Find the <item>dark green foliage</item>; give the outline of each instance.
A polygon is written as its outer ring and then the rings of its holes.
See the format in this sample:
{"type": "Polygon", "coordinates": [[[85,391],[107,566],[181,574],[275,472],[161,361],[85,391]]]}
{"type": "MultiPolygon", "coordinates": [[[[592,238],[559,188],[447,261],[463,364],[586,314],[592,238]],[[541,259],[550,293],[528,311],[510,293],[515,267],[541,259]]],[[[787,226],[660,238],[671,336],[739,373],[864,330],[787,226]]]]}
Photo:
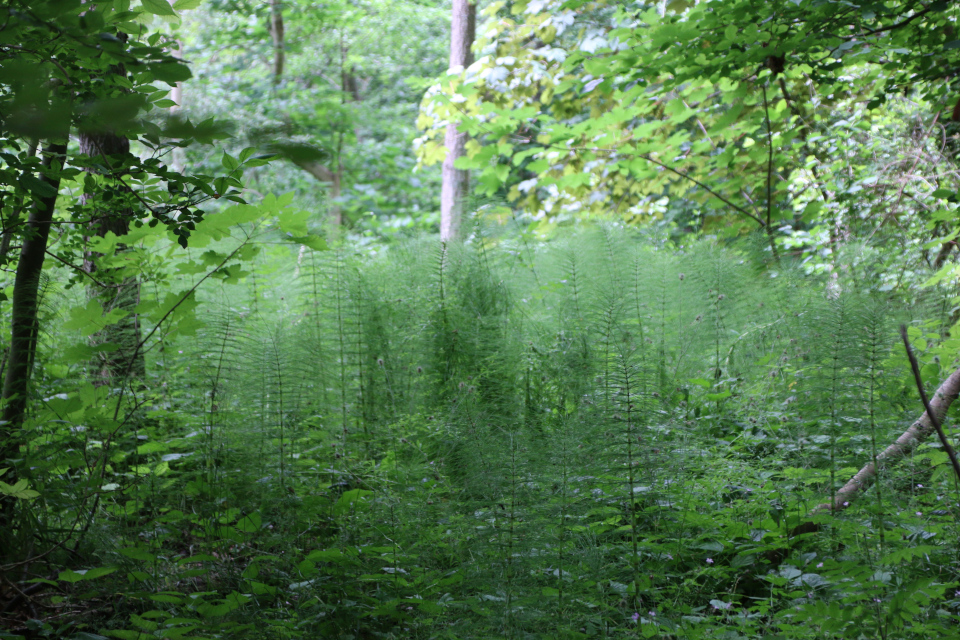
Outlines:
{"type": "Polygon", "coordinates": [[[791,540],[787,533],[919,415],[892,327],[909,321],[920,352],[937,353],[941,330],[910,318],[925,309],[850,290],[819,291],[785,271],[762,271],[745,252],[700,244],[681,250],[655,249],[638,234],[603,228],[568,234],[519,261],[509,242],[483,232],[461,247],[415,242],[368,258],[339,250],[268,262],[247,291],[226,291],[196,337],[162,345],[164,388],[118,424],[95,410],[94,387],[68,390],[34,418],[33,446],[51,459],[41,491],[46,527],[62,526],[90,509],[80,496],[92,486],[99,497],[84,548],[56,560],[80,571],[56,575],[69,599],[96,592],[118,602],[112,611],[98,610],[71,628],[121,638],[165,632],[192,637],[659,638],[916,638],[948,633],[957,623],[956,494],[936,443],[925,445],[914,459],[883,471],[880,482],[844,513],[817,516],[821,532],[791,540]],[[105,467],[70,462],[71,450],[93,450],[54,420],[114,433],[105,467]]]}

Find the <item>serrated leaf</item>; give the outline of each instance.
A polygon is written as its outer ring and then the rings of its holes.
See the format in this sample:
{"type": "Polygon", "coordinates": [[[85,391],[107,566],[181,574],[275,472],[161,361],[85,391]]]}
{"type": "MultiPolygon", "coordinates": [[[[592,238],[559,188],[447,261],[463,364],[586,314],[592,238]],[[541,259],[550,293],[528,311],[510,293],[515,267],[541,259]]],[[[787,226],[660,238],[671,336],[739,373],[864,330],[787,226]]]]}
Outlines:
{"type": "Polygon", "coordinates": [[[232,171],[238,167],[240,163],[237,159],[224,152],[221,161],[222,166],[228,171],[232,171]]]}
{"type": "Polygon", "coordinates": [[[69,329],[79,329],[82,336],[89,336],[117,322],[129,314],[126,310],[114,309],[105,313],[103,308],[97,300],[91,298],[84,307],[74,307],[70,312],[70,318],[62,327],[69,329]]]}

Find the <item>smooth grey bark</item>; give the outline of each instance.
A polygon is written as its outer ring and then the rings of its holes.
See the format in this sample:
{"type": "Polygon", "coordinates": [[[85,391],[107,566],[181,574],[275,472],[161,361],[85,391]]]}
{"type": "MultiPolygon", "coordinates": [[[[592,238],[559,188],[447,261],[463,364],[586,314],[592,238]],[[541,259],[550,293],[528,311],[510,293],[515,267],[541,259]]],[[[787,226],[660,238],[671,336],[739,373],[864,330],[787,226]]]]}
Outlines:
{"type": "MultiPolygon", "coordinates": [[[[446,241],[455,239],[459,236],[465,205],[469,190],[469,171],[455,168],[455,161],[464,155],[466,134],[458,130],[456,124],[452,123],[447,126],[445,137],[445,143],[447,154],[442,166],[441,211],[441,240],[446,241]]],[[[467,67],[473,62],[471,49],[475,36],[476,14],[476,5],[468,0],[453,0],[451,31],[450,68],[467,67]]]]}

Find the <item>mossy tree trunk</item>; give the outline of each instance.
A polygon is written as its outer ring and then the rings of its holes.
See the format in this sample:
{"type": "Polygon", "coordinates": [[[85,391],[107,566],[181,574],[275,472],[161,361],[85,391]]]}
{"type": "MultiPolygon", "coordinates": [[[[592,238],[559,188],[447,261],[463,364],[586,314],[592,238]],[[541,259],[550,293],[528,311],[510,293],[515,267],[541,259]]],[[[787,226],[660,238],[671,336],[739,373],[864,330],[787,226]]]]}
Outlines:
{"type": "MultiPolygon", "coordinates": [[[[145,363],[142,351],[137,348],[141,336],[139,320],[135,310],[139,302],[139,282],[136,276],[131,276],[123,266],[103,269],[98,264],[101,258],[110,258],[92,251],[86,251],[83,270],[94,276],[97,283],[88,288],[90,297],[98,300],[106,311],[121,309],[129,312],[120,321],[91,336],[93,346],[109,343],[116,345],[116,349],[100,351],[94,364],[96,370],[95,384],[107,384],[130,377],[141,378],[145,375],[145,363]]],[[[121,237],[129,232],[133,214],[127,190],[121,182],[94,193],[85,193],[83,203],[91,207],[92,213],[89,225],[91,236],[104,238],[109,232],[121,237]]],[[[80,152],[109,169],[113,159],[129,154],[129,142],[127,137],[109,132],[81,132],[79,139],[80,152]]],[[[116,251],[120,253],[126,249],[118,244],[116,251]]],[[[108,176],[107,180],[117,180],[108,176]]]]}

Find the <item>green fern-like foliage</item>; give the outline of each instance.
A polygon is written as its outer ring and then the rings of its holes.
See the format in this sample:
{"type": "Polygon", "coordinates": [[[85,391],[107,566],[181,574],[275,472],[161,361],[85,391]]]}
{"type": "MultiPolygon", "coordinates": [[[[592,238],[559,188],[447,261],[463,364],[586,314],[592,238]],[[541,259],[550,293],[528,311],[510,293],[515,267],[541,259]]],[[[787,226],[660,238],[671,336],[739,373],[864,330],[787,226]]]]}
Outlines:
{"type": "MultiPolygon", "coordinates": [[[[943,299],[905,304],[844,282],[824,290],[783,266],[773,273],[750,250],[703,244],[673,248],[614,226],[572,231],[535,248],[478,226],[464,245],[417,240],[367,256],[340,249],[268,257],[273,268],[208,304],[204,327],[188,345],[164,345],[172,378],[186,384],[169,402],[185,415],[173,465],[184,474],[183,502],[202,517],[192,525],[191,544],[225,549],[258,548],[286,560],[249,560],[260,567],[274,561],[274,578],[255,578],[252,569],[235,578],[237,593],[255,593],[281,620],[314,637],[598,637],[705,637],[717,626],[758,638],[775,627],[783,637],[810,637],[774,615],[793,606],[810,616],[853,592],[829,567],[865,562],[840,552],[857,539],[857,519],[871,521],[884,554],[903,548],[900,536],[887,535],[894,501],[904,499],[904,480],[886,468],[861,507],[822,524],[830,534],[795,550],[787,535],[813,505],[825,501],[919,412],[905,379],[894,327],[905,321],[931,352],[948,337],[943,299]],[[173,373],[174,348],[188,352],[190,372],[173,373]]],[[[895,596],[870,582],[881,600],[895,596]]]]}

